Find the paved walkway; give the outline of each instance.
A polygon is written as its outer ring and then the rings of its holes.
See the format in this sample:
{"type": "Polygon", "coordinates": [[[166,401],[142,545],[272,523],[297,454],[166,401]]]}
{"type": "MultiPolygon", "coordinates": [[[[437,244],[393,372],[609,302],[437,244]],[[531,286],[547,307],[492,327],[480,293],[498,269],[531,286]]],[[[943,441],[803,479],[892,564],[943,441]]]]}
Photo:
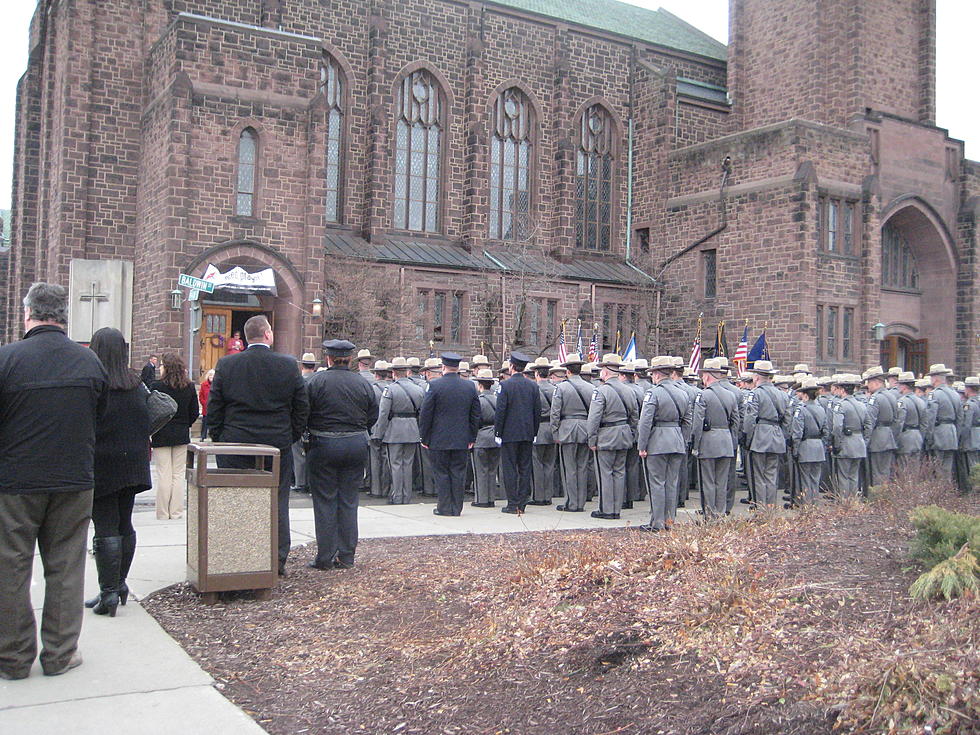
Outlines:
{"type": "MultiPolygon", "coordinates": [[[[133,517],[140,540],[129,583],[136,597],[112,619],[86,612],[80,643],[84,666],[57,678],[43,677],[37,663],[28,679],[13,682],[0,680],[0,734],[14,735],[69,731],[76,735],[110,732],[137,732],[145,735],[206,732],[210,735],[264,733],[252,719],[221,695],[210,678],[137,602],[142,596],[185,579],[185,521],[158,521],[146,503],[153,497],[147,492],[133,517]]],[[[552,508],[528,507],[526,515],[519,517],[466,505],[461,517],[433,517],[431,503],[362,506],[358,512],[361,538],[511,532],[637,525],[646,522],[649,511],[645,501],[635,510],[623,512],[620,522],[592,519],[588,512],[575,514],[559,513],[552,508]]],[[[290,514],[293,545],[304,545],[314,539],[312,510],[306,498],[297,498],[290,514]]],[[[43,600],[43,572],[36,556],[32,595],[38,610],[43,600]]],[[[90,555],[86,572],[86,597],[97,591],[96,568],[90,555]]],[[[679,513],[689,520],[693,512],[684,508],[679,513]]]]}

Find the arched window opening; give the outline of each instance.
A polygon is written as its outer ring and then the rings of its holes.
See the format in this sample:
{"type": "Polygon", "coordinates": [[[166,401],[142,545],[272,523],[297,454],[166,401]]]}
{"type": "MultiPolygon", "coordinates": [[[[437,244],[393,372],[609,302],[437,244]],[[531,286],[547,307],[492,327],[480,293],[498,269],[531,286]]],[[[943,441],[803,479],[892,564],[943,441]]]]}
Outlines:
{"type": "Polygon", "coordinates": [[[532,154],[534,121],[533,110],[525,94],[516,86],[499,95],[494,106],[493,134],[490,155],[490,211],[489,238],[512,241],[525,241],[533,235],[530,220],[532,165],[532,154]]]}
{"type": "Polygon", "coordinates": [[[882,286],[886,288],[894,288],[906,290],[919,290],[919,276],[914,254],[909,243],[907,236],[898,228],[887,222],[882,231],[882,286]]]}
{"type": "Polygon", "coordinates": [[[327,222],[336,223],[341,222],[342,200],[343,163],[344,82],[338,64],[324,51],[320,73],[320,91],[325,101],[326,112],[325,217],[327,222]]]}
{"type": "Polygon", "coordinates": [[[611,240],[612,204],[613,140],[614,127],[610,114],[603,106],[596,104],[588,108],[581,117],[576,170],[576,244],[579,248],[596,251],[609,251],[611,240]]]}
{"type": "Polygon", "coordinates": [[[397,96],[397,111],[393,227],[401,229],[422,232],[438,232],[440,227],[439,214],[442,133],[445,124],[443,118],[444,103],[441,90],[430,73],[423,69],[409,74],[402,80],[397,96]]]}
{"type": "Polygon", "coordinates": [[[250,217],[254,216],[255,206],[256,175],[258,136],[254,128],[248,127],[241,131],[238,148],[238,162],[235,215],[250,217]]]}

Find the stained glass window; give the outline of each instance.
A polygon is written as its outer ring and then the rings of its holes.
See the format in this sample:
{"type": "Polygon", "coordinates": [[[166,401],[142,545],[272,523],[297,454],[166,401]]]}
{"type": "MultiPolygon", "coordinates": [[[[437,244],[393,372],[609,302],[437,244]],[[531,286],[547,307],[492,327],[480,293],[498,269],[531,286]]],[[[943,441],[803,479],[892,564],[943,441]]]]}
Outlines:
{"type": "Polygon", "coordinates": [[[837,329],[839,308],[831,306],[828,309],[826,325],[826,357],[829,359],[834,359],[838,356],[837,335],[837,329]]]}
{"type": "Polygon", "coordinates": [[[534,120],[531,106],[525,94],[519,88],[511,88],[497,98],[494,108],[493,134],[490,153],[490,214],[489,237],[493,239],[517,241],[524,241],[531,236],[529,220],[530,214],[532,145],[534,120]]]}
{"type": "Polygon", "coordinates": [[[608,111],[597,103],[588,108],[581,117],[576,168],[576,246],[582,249],[600,251],[609,251],[611,242],[613,147],[613,123],[608,111]]]}
{"type": "Polygon", "coordinates": [[[252,128],[246,128],[241,132],[238,148],[238,162],[235,215],[250,217],[254,216],[255,182],[258,137],[256,131],[252,128]]]}
{"type": "Polygon", "coordinates": [[[852,333],[854,314],[854,309],[845,307],[843,310],[843,315],[841,335],[842,348],[841,353],[841,357],[846,360],[851,358],[852,344],[852,333]]]}
{"type": "Polygon", "coordinates": [[[907,236],[889,223],[884,226],[882,233],[882,272],[881,283],[885,287],[914,290],[919,289],[918,272],[915,257],[908,240],[907,236]]]}
{"type": "Polygon", "coordinates": [[[717,251],[714,249],[703,251],[704,285],[704,298],[715,298],[717,294],[717,251]]]}
{"type": "Polygon", "coordinates": [[[341,221],[341,196],[342,190],[344,98],[343,79],[336,61],[324,52],[321,68],[320,91],[324,96],[326,111],[326,138],[325,185],[326,192],[325,215],[327,222],[337,223],[341,221]]]}
{"type": "Polygon", "coordinates": [[[396,129],[393,227],[400,229],[423,232],[439,232],[440,173],[441,163],[440,149],[444,127],[443,114],[444,104],[441,89],[427,70],[419,70],[406,76],[401,83],[397,97],[397,122],[396,129]]]}

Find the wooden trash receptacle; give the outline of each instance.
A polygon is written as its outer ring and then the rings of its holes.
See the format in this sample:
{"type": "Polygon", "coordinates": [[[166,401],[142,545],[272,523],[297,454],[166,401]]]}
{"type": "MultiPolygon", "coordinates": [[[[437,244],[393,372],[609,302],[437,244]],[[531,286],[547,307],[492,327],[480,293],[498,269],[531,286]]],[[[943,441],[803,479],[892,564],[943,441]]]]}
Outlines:
{"type": "Polygon", "coordinates": [[[256,590],[259,599],[268,599],[278,578],[278,492],[280,465],[280,450],[266,445],[225,443],[193,444],[188,445],[186,522],[187,544],[187,579],[194,589],[203,595],[202,600],[210,605],[216,602],[218,592],[238,590],[256,590]],[[209,458],[222,455],[255,457],[255,469],[222,469],[209,467],[209,458]],[[263,469],[266,458],[272,457],[271,470],[263,469]]]}

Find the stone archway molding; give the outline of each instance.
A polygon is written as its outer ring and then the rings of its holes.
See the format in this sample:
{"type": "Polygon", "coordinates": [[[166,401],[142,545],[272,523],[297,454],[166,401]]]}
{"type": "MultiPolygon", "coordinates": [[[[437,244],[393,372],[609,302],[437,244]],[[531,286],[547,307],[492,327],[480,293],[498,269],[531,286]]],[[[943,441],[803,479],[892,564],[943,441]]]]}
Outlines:
{"type": "Polygon", "coordinates": [[[959,258],[954,239],[942,218],[932,205],[920,197],[912,194],[906,194],[895,198],[882,208],[879,218],[882,228],[895,217],[911,209],[921,216],[931,224],[938,234],[948,260],[948,265],[954,274],[958,272],[959,264],[959,258]]]}
{"type": "Polygon", "coordinates": [[[285,285],[291,296],[301,298],[304,292],[305,284],[304,280],[298,271],[286,257],[271,247],[248,240],[230,240],[208,248],[190,261],[183,272],[200,275],[210,262],[220,263],[239,258],[246,258],[274,269],[285,285]]]}

